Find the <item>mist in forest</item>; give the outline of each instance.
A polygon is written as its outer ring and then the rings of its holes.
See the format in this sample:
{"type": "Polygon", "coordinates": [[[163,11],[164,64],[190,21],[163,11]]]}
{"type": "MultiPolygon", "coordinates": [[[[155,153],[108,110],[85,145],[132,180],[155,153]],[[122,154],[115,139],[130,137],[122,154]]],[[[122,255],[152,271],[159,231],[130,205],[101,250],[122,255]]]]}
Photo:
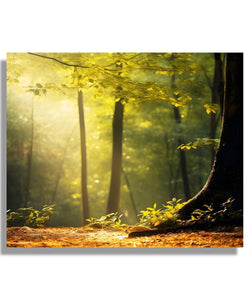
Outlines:
{"type": "Polygon", "coordinates": [[[123,216],[123,221],[128,224],[136,224],[141,210],[151,207],[156,203],[159,207],[174,198],[186,201],[198,192],[203,186],[209,175],[220,131],[220,104],[213,94],[214,85],[215,61],[213,53],[39,53],[9,53],[7,57],[7,209],[13,211],[19,208],[32,207],[39,210],[45,205],[55,204],[55,212],[48,222],[48,226],[81,226],[83,217],[100,217],[117,209],[123,216]]]}

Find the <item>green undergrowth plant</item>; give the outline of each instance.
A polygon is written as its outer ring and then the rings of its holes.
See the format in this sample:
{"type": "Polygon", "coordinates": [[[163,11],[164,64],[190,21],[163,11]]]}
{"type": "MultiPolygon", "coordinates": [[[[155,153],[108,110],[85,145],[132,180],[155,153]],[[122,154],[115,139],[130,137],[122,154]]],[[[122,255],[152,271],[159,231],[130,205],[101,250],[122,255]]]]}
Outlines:
{"type": "Polygon", "coordinates": [[[232,205],[234,200],[231,196],[228,200],[221,204],[221,209],[217,210],[214,210],[213,205],[203,205],[202,209],[198,209],[194,210],[189,220],[181,220],[178,215],[178,211],[184,206],[186,202],[181,202],[181,199],[174,198],[161,208],[157,209],[156,202],[152,208],[148,207],[146,211],[141,211],[139,223],[136,225],[142,226],[155,227],[159,228],[170,227],[178,227],[195,226],[200,224],[215,225],[219,226],[222,225],[243,225],[243,210],[234,210],[232,205]]]}
{"type": "Polygon", "coordinates": [[[215,150],[217,149],[219,143],[219,139],[202,138],[198,138],[194,141],[190,142],[186,144],[182,144],[177,147],[177,149],[182,150],[188,150],[200,148],[211,148],[215,150]]]}
{"type": "Polygon", "coordinates": [[[111,213],[104,216],[99,217],[101,218],[97,218],[91,217],[90,219],[86,219],[86,221],[90,222],[85,226],[88,227],[96,228],[109,229],[125,229],[123,228],[127,225],[123,224],[122,223],[121,218],[123,215],[117,212],[115,213],[111,213]]]}
{"type": "Polygon", "coordinates": [[[157,205],[158,204],[154,203],[153,207],[149,207],[145,210],[140,211],[139,218],[139,222],[137,225],[153,227],[155,227],[161,224],[162,223],[169,225],[169,226],[181,223],[182,222],[178,217],[178,212],[180,208],[182,208],[185,203],[180,199],[173,198],[172,200],[167,202],[166,204],[162,204],[163,208],[158,208],[157,210],[157,205]]]}
{"type": "Polygon", "coordinates": [[[233,207],[233,203],[235,200],[231,197],[221,204],[221,209],[216,211],[215,212],[213,208],[211,203],[211,205],[203,205],[203,209],[197,209],[192,213],[190,222],[195,223],[203,223],[207,222],[214,223],[218,222],[225,223],[231,223],[233,224],[235,220],[238,220],[243,219],[243,214],[242,210],[234,210],[233,207]]]}
{"type": "Polygon", "coordinates": [[[24,208],[20,208],[15,211],[8,210],[7,213],[7,226],[10,227],[14,226],[17,227],[21,226],[36,227],[43,227],[45,224],[49,219],[51,214],[53,214],[55,209],[55,204],[51,204],[53,205],[44,205],[42,209],[40,210],[35,209],[32,207],[24,208]]]}

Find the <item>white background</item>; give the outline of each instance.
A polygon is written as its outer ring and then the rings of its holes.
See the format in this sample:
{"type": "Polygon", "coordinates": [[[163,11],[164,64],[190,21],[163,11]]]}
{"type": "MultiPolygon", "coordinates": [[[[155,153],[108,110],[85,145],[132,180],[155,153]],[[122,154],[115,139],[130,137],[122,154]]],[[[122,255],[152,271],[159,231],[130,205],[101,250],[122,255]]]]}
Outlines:
{"type": "MultiPolygon", "coordinates": [[[[249,8],[246,1],[220,1],[182,0],[162,1],[158,0],[130,1],[102,1],[92,0],[86,1],[66,0],[42,1],[24,1],[2,0],[0,6],[0,60],[5,60],[7,52],[60,52],[128,51],[193,52],[231,52],[235,51],[244,52],[245,66],[245,158],[245,225],[244,248],[235,250],[205,249],[173,249],[151,250],[122,249],[118,250],[55,249],[23,251],[7,251],[1,244],[0,265],[0,292],[4,299],[87,299],[212,299],[249,299],[249,210],[247,172],[249,166],[248,151],[248,131],[249,95],[247,82],[249,66],[249,8]]],[[[3,199],[5,167],[5,113],[6,105],[3,92],[1,91],[1,138],[3,142],[1,148],[1,198],[1,242],[5,241],[2,217],[6,206],[3,199]]],[[[5,83],[4,69],[1,63],[1,89],[5,83]]]]}

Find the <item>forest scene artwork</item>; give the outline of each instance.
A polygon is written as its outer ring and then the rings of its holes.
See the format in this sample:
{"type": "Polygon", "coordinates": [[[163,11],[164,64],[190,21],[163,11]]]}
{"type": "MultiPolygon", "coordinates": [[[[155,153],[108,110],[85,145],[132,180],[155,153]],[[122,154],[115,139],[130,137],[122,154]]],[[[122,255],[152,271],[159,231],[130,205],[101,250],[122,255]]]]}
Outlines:
{"type": "Polygon", "coordinates": [[[7,247],[76,247],[80,248],[111,247],[147,248],[192,247],[243,247],[243,53],[72,53],[29,53],[7,53],[7,247]]]}

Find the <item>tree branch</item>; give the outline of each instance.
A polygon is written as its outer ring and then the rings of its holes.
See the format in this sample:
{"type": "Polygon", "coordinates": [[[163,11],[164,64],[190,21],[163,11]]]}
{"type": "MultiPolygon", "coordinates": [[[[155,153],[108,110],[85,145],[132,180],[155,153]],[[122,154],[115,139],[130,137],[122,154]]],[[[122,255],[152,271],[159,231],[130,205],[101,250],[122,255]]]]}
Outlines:
{"type": "MultiPolygon", "coordinates": [[[[86,69],[97,68],[97,67],[89,66],[85,66],[76,64],[72,64],[64,62],[53,57],[48,56],[36,53],[28,52],[28,54],[46,59],[52,60],[56,62],[69,67],[82,68],[86,69]]],[[[154,71],[167,71],[169,70],[161,69],[157,69],[146,67],[141,67],[140,68],[124,69],[126,71],[145,70],[154,71]]],[[[107,67],[113,65],[112,63],[111,65],[105,66],[103,66],[104,69],[106,71],[117,72],[117,69],[107,69],[107,67]]],[[[137,54],[133,57],[128,60],[130,60],[141,54],[140,52],[139,54],[137,54]]],[[[102,67],[102,66],[100,66],[98,67],[102,67]]]]}
{"type": "MultiPolygon", "coordinates": [[[[126,60],[128,60],[129,61],[142,54],[144,53],[138,53],[132,57],[126,60]]],[[[105,68],[112,66],[116,64],[116,62],[112,63],[108,65],[102,66],[105,68]]]]}
{"type": "Polygon", "coordinates": [[[34,53],[28,52],[28,54],[36,56],[47,59],[52,60],[58,63],[71,67],[86,68],[92,68],[88,66],[84,66],[75,64],[70,64],[59,60],[53,57],[48,56],[39,54],[38,53],[34,53]]]}

